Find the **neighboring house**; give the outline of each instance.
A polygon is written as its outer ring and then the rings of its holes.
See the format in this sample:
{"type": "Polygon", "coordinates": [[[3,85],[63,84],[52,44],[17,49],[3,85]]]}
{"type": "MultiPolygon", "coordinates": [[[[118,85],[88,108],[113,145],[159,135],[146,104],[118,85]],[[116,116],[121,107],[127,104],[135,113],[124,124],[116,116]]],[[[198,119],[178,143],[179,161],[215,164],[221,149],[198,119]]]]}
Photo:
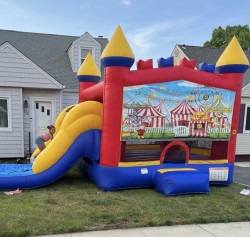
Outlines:
{"type": "MultiPolygon", "coordinates": [[[[250,68],[245,74],[242,88],[241,110],[239,120],[239,125],[237,138],[236,151],[236,155],[243,157],[244,156],[250,156],[250,147],[249,143],[250,139],[250,68]]],[[[197,60],[197,69],[199,64],[200,63],[204,62],[209,63],[216,63],[219,58],[225,49],[217,48],[210,48],[194,46],[184,45],[176,45],[172,53],[177,63],[179,63],[180,59],[184,58],[197,60]]],[[[250,50],[246,50],[245,53],[250,62],[250,50]]]]}
{"type": "Polygon", "coordinates": [[[36,147],[34,141],[36,136],[47,131],[47,125],[53,123],[63,108],[73,104],[78,103],[78,88],[79,84],[76,75],[79,67],[90,51],[101,72],[102,70],[100,58],[102,51],[108,42],[106,38],[101,37],[95,38],[86,32],[81,37],[11,31],[5,30],[0,30],[0,158],[10,158],[23,157],[36,147]]]}

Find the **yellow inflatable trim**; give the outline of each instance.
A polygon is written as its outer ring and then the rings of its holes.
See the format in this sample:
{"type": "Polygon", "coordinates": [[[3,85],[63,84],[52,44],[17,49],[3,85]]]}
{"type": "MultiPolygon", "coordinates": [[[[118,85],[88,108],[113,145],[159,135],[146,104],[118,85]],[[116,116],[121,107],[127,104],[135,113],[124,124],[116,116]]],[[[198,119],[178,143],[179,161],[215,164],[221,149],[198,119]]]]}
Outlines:
{"type": "Polygon", "coordinates": [[[77,105],[68,112],[64,119],[62,123],[61,128],[58,133],[55,137],[50,143],[48,147],[39,154],[34,163],[32,168],[34,173],[40,173],[46,170],[56,163],[64,154],[72,144],[77,137],[84,132],[91,129],[102,129],[102,120],[103,106],[101,103],[93,101],[87,101],[77,105]]]}
{"type": "Polygon", "coordinates": [[[158,160],[156,161],[152,161],[136,162],[119,162],[118,167],[129,167],[142,166],[146,166],[159,165],[160,163],[160,161],[158,160]]]}
{"type": "Polygon", "coordinates": [[[227,159],[223,159],[221,160],[189,160],[189,162],[187,163],[192,164],[223,164],[228,163],[228,160],[227,159]]]}
{"type": "Polygon", "coordinates": [[[55,136],[57,133],[60,129],[63,121],[68,112],[76,105],[71,105],[69,106],[65,108],[64,108],[58,116],[56,120],[54,125],[56,128],[55,136]]]}
{"type": "MultiPolygon", "coordinates": [[[[60,129],[61,127],[61,125],[66,115],[75,105],[71,105],[67,107],[62,110],[58,116],[56,120],[54,125],[56,129],[54,136],[55,137],[60,129]]],[[[36,157],[40,152],[41,151],[37,148],[36,148],[32,155],[32,157],[36,157]]],[[[45,142],[45,146],[47,147],[49,145],[50,141],[49,139],[49,141],[45,142]]]]}
{"type": "Polygon", "coordinates": [[[192,168],[168,168],[166,169],[158,169],[157,171],[161,173],[169,172],[178,171],[198,171],[196,169],[192,168]]]}

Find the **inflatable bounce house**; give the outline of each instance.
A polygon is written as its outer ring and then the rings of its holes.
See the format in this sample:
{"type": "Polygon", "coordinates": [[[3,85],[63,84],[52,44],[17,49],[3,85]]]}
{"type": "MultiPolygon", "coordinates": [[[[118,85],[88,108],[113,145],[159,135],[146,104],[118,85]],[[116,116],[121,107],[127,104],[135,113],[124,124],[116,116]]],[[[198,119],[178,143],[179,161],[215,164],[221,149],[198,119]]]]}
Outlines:
{"type": "Polygon", "coordinates": [[[158,68],[154,68],[152,59],[145,61],[141,60],[137,61],[137,70],[130,69],[134,63],[134,55],[120,27],[118,27],[103,52],[101,58],[104,68],[104,81],[99,82],[101,75],[90,53],[77,73],[79,84],[79,104],[70,106],[62,111],[55,124],[57,133],[45,150],[39,154],[31,168],[12,177],[0,177],[0,189],[19,189],[42,187],[58,179],[77,163],[81,171],[85,174],[103,190],[114,190],[151,187],[166,195],[173,195],[191,193],[209,193],[209,185],[228,185],[232,183],[233,179],[236,140],[241,97],[243,74],[249,67],[249,63],[237,39],[234,37],[219,59],[216,64],[201,63],[199,69],[195,69],[196,60],[182,59],[177,66],[173,57],[158,59],[158,68]]]}

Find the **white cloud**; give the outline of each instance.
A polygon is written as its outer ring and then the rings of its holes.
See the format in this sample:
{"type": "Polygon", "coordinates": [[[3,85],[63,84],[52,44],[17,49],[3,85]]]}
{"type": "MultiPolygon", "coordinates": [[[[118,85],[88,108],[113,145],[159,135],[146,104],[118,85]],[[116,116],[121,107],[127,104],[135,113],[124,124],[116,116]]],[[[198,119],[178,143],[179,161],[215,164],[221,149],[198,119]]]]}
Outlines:
{"type": "Polygon", "coordinates": [[[192,87],[197,87],[198,84],[200,87],[205,87],[203,85],[199,85],[199,84],[186,81],[185,81],[178,83],[179,86],[192,87]]]}
{"type": "Polygon", "coordinates": [[[131,3],[130,0],[122,0],[121,3],[122,4],[128,6],[130,6],[131,3]]]}
{"type": "Polygon", "coordinates": [[[130,33],[128,36],[133,44],[138,47],[143,49],[145,51],[149,50],[155,43],[156,45],[155,38],[157,38],[161,34],[169,29],[173,28],[174,26],[175,25],[171,22],[167,21],[162,23],[162,22],[146,27],[138,29],[134,32],[130,33]]]}
{"type": "Polygon", "coordinates": [[[181,18],[173,18],[163,21],[157,22],[153,24],[148,24],[147,26],[135,29],[134,30],[131,22],[130,26],[133,30],[129,31],[126,35],[129,43],[134,53],[135,58],[139,58],[144,59],[152,58],[154,66],[157,66],[157,59],[161,57],[168,57],[173,49],[175,44],[181,42],[185,39],[184,32],[188,32],[187,29],[190,29],[194,22],[196,22],[196,16],[192,16],[188,18],[185,17],[181,18]]]}
{"type": "Polygon", "coordinates": [[[188,19],[186,18],[182,18],[174,19],[158,22],[152,25],[137,29],[129,33],[128,36],[129,41],[136,47],[138,47],[140,52],[147,52],[152,50],[156,47],[160,45],[164,42],[176,41],[181,33],[182,30],[190,27],[196,19],[195,17],[189,17],[188,19]],[[181,31],[178,34],[177,31],[181,31]]]}
{"type": "Polygon", "coordinates": [[[125,87],[127,91],[133,90],[140,89],[143,87],[144,88],[148,88],[146,87],[150,88],[150,86],[145,84],[146,85],[139,85],[133,86],[125,87]]]}

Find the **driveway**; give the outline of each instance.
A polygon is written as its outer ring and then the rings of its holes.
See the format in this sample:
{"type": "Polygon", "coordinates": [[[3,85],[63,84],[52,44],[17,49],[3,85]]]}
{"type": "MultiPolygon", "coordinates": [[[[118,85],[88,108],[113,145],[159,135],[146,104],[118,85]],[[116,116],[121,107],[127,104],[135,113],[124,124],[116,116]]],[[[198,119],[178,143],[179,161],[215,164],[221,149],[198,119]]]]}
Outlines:
{"type": "Polygon", "coordinates": [[[246,186],[250,187],[250,162],[235,162],[234,173],[234,182],[235,182],[246,185],[246,186]]]}

